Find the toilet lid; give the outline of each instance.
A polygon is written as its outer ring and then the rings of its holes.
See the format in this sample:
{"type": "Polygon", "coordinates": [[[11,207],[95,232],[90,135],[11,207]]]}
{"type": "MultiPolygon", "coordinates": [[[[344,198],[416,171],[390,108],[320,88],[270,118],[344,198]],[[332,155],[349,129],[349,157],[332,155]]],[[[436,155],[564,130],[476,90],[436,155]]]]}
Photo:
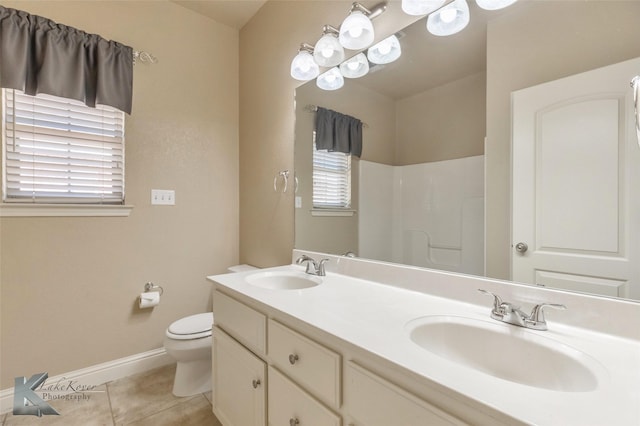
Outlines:
{"type": "Polygon", "coordinates": [[[169,326],[168,331],[175,335],[191,335],[211,331],[213,322],[213,312],[191,315],[174,322],[169,326]]]}

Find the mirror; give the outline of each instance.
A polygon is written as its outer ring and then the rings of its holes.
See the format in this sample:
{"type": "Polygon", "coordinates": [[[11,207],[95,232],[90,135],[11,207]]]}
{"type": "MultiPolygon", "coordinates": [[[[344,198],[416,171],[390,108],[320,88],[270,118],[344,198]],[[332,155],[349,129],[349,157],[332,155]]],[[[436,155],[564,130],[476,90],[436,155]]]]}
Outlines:
{"type": "MultiPolygon", "coordinates": [[[[361,257],[470,274],[510,279],[511,261],[510,187],[511,125],[510,109],[512,92],[623,61],[640,56],[640,47],[631,41],[640,38],[640,28],[637,24],[640,8],[636,2],[615,1],[567,2],[528,2],[522,0],[502,11],[483,11],[470,0],[471,22],[461,33],[446,37],[437,37],[426,32],[425,17],[398,32],[403,54],[396,62],[382,66],[374,66],[368,75],[359,79],[345,79],[344,87],[336,91],[322,91],[311,81],[296,89],[295,169],[299,184],[296,196],[295,223],[295,248],[340,254],[350,251],[361,257]],[[312,205],[313,106],[320,106],[359,118],[364,122],[362,157],[352,161],[352,205],[348,211],[316,211],[312,205]]],[[[617,293],[599,292],[596,287],[586,289],[563,284],[561,279],[532,279],[530,283],[620,297],[640,298],[640,283],[637,273],[634,281],[625,282],[617,293]]],[[[627,223],[621,240],[627,245],[629,232],[640,225],[627,223]]],[[[589,280],[598,281],[598,273],[588,271],[589,280]]]]}

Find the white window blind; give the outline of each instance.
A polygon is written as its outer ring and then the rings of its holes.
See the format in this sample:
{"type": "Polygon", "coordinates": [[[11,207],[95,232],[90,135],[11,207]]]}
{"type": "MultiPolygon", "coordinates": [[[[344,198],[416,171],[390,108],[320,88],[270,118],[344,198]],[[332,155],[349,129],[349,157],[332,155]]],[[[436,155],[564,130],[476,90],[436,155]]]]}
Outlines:
{"type": "Polygon", "coordinates": [[[330,152],[322,150],[317,150],[315,146],[315,131],[314,134],[313,165],[313,208],[346,209],[351,208],[351,156],[340,152],[330,152]]]}
{"type": "Polygon", "coordinates": [[[42,94],[33,97],[17,90],[3,89],[3,198],[4,202],[120,204],[124,203],[124,113],[111,107],[101,106],[91,108],[78,101],[42,94]]]}

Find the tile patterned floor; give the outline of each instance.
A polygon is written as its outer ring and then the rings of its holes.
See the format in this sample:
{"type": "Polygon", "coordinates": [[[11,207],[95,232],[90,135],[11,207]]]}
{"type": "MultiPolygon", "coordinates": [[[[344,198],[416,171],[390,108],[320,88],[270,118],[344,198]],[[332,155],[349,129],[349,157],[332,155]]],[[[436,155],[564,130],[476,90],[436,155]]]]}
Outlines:
{"type": "Polygon", "coordinates": [[[175,363],[154,370],[110,382],[97,388],[99,392],[78,394],[78,400],[68,399],[51,402],[51,406],[59,412],[60,416],[46,416],[40,417],[20,415],[16,416],[10,413],[0,415],[0,426],[20,425],[47,426],[51,425],[80,426],[121,426],[125,425],[140,426],[170,426],[174,425],[187,426],[222,426],[212,412],[211,397],[210,393],[181,398],[173,396],[171,392],[175,368],[175,363]]]}

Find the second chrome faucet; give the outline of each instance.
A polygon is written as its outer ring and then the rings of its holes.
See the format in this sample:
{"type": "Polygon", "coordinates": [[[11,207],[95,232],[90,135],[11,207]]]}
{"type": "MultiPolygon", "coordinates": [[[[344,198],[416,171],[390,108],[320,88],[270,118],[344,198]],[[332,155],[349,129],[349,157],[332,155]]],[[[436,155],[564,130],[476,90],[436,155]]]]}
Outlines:
{"type": "Polygon", "coordinates": [[[560,309],[566,309],[566,306],[561,304],[545,303],[535,305],[529,315],[521,310],[519,306],[516,306],[511,303],[503,301],[500,296],[483,289],[478,289],[479,292],[494,298],[494,304],[490,315],[492,319],[523,327],[538,330],[548,330],[546,321],[544,317],[544,308],[549,307],[560,309]]]}
{"type": "Polygon", "coordinates": [[[319,276],[325,276],[326,274],[324,264],[330,259],[323,259],[319,262],[317,262],[312,258],[306,255],[302,255],[297,259],[295,263],[299,265],[307,262],[306,273],[309,274],[319,276]]]}

